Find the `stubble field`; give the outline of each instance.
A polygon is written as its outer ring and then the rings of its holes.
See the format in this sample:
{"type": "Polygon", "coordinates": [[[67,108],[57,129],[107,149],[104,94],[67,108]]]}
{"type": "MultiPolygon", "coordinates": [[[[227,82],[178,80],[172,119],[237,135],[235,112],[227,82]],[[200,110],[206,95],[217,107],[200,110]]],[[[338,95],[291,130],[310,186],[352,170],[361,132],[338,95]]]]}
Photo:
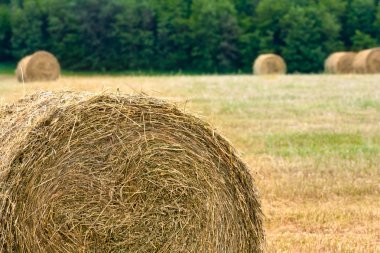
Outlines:
{"type": "Polygon", "coordinates": [[[0,75],[0,104],[12,103],[25,95],[44,90],[82,90],[100,92],[142,93],[162,98],[177,103],[179,107],[208,121],[236,147],[250,166],[259,190],[266,218],[265,222],[267,237],[267,252],[380,252],[380,75],[359,76],[355,75],[338,76],[320,75],[296,75],[273,77],[235,76],[170,76],[148,77],[106,76],[65,76],[57,82],[47,83],[18,84],[13,76],[0,75]]]}

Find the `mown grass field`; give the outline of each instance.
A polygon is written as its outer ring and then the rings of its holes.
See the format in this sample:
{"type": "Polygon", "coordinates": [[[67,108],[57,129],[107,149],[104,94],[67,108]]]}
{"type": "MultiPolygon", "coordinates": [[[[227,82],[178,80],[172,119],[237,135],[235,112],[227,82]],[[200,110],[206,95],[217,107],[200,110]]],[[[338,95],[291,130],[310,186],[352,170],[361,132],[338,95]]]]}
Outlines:
{"type": "Polygon", "coordinates": [[[184,110],[197,115],[208,121],[240,150],[244,158],[250,165],[260,192],[266,219],[267,243],[267,252],[380,252],[380,75],[357,76],[301,75],[274,77],[234,76],[167,76],[153,77],[67,76],[56,82],[48,83],[18,84],[11,75],[0,75],[0,104],[10,103],[27,94],[42,90],[84,90],[100,92],[105,91],[129,93],[144,93],[173,101],[184,110]]]}

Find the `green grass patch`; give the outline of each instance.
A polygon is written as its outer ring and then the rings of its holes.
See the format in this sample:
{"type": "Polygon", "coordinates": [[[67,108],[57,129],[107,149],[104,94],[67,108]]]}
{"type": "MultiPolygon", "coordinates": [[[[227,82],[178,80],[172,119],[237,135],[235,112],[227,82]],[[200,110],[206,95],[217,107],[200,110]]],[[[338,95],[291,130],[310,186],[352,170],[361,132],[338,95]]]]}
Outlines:
{"type": "Polygon", "coordinates": [[[14,63],[0,63],[0,74],[14,74],[15,68],[16,68],[16,64],[14,63]]]}
{"type": "Polygon", "coordinates": [[[354,159],[355,157],[370,156],[376,156],[380,154],[380,136],[366,137],[359,134],[343,133],[316,133],[303,133],[275,134],[266,137],[266,149],[268,153],[284,157],[298,156],[303,157],[327,156],[325,157],[335,156],[347,159],[354,159]]]}
{"type": "Polygon", "coordinates": [[[370,99],[363,99],[359,101],[359,105],[361,109],[374,109],[380,111],[380,100],[370,99]]]}

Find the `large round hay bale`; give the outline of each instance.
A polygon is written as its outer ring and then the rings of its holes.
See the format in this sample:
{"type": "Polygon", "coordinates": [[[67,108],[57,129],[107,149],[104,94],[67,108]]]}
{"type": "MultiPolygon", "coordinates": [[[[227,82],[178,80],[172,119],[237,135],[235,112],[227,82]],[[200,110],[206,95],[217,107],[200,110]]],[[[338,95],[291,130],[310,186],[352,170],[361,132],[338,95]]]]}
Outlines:
{"type": "Polygon", "coordinates": [[[363,73],[361,74],[369,73],[371,74],[376,73],[380,73],[380,48],[374,48],[372,49],[364,50],[358,53],[355,58],[354,61],[353,66],[356,73],[363,73]]]}
{"type": "Polygon", "coordinates": [[[353,62],[356,55],[356,53],[352,52],[337,52],[332,54],[326,59],[325,64],[325,72],[333,74],[346,74],[353,73],[353,62]]]}
{"type": "Polygon", "coordinates": [[[252,177],[247,166],[239,157],[232,146],[209,126],[199,119],[179,111],[175,106],[156,99],[142,96],[95,95],[84,93],[39,93],[0,110],[0,217],[0,252],[38,253],[43,252],[178,252],[247,253],[263,251],[262,212],[252,177]]]}
{"type": "Polygon", "coordinates": [[[31,55],[24,57],[18,64],[16,71],[16,76],[19,81],[29,82],[40,81],[53,81],[58,79],[60,75],[60,66],[58,60],[51,53],[44,51],[38,51],[31,55]]]}
{"type": "Polygon", "coordinates": [[[259,75],[281,74],[286,74],[286,64],[282,57],[278,55],[272,54],[263,54],[265,55],[261,55],[255,60],[254,64],[253,69],[254,74],[259,75]]]}

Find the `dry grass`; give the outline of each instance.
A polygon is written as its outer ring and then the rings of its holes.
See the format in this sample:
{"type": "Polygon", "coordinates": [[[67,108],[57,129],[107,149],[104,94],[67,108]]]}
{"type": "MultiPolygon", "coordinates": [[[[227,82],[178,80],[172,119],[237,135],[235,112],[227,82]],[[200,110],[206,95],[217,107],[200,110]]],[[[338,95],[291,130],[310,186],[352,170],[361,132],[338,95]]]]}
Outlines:
{"type": "Polygon", "coordinates": [[[182,108],[193,113],[197,113],[217,127],[241,151],[253,170],[263,200],[268,240],[267,252],[380,252],[380,168],[380,90],[379,75],[360,76],[356,75],[336,76],[316,75],[314,76],[289,76],[267,77],[238,76],[170,77],[65,77],[56,82],[42,84],[34,83],[23,86],[15,81],[13,77],[0,76],[0,103],[12,102],[26,94],[41,90],[81,90],[100,91],[105,90],[127,92],[143,92],[179,103],[182,108]]]}

